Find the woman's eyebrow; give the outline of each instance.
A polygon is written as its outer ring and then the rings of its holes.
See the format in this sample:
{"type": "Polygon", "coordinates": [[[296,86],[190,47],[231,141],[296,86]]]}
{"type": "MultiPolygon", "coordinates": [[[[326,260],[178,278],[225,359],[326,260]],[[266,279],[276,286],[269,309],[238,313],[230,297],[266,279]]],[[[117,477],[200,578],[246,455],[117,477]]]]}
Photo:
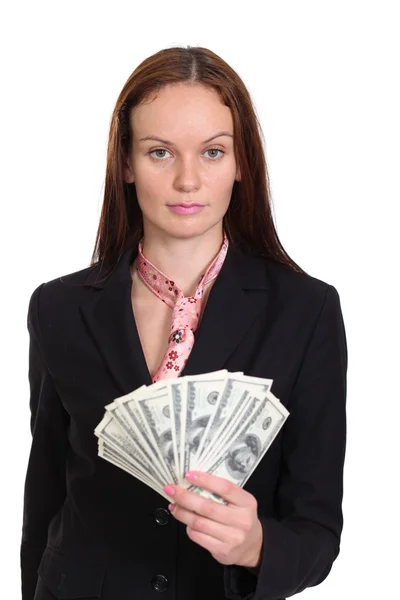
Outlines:
{"type": "MultiPolygon", "coordinates": [[[[143,141],[152,140],[156,141],[173,146],[175,146],[175,145],[172,141],[163,139],[152,135],[149,135],[139,139],[138,141],[143,141]]],[[[217,133],[209,138],[203,142],[201,143],[207,143],[218,137],[224,136],[228,136],[232,138],[233,138],[233,134],[230,133],[225,131],[222,131],[217,133]]]]}

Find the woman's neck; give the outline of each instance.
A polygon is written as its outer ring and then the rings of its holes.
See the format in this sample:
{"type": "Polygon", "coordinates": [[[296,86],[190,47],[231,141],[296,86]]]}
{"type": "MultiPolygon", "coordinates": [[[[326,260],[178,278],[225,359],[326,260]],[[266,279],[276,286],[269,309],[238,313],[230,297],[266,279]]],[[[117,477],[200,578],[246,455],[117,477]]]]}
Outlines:
{"type": "MultiPolygon", "coordinates": [[[[152,239],[149,242],[144,236],[142,252],[145,258],[166,275],[168,279],[173,281],[182,289],[184,296],[189,296],[194,294],[201,278],[212,261],[220,251],[223,240],[223,234],[221,231],[219,237],[214,235],[213,239],[205,240],[201,236],[190,239],[168,240],[169,241],[152,239]]],[[[132,271],[136,269],[136,259],[132,266],[132,271]]]]}

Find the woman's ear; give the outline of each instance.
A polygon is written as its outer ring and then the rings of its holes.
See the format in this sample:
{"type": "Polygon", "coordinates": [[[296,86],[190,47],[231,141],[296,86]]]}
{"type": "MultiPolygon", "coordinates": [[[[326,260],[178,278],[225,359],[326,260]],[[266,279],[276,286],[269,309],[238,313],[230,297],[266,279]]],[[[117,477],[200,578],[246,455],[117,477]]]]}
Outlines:
{"type": "Polygon", "coordinates": [[[126,171],[124,178],[125,182],[128,183],[132,183],[134,182],[134,178],[131,174],[130,171],[126,171]]]}
{"type": "Polygon", "coordinates": [[[241,177],[240,168],[238,167],[236,174],[235,180],[237,181],[241,181],[241,177]]]}

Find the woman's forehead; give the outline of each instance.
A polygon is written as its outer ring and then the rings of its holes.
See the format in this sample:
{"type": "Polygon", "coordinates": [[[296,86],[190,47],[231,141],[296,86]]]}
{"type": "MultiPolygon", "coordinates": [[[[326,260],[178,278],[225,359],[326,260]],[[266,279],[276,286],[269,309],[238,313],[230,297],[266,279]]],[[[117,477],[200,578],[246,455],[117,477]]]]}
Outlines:
{"type": "Polygon", "coordinates": [[[229,141],[229,135],[233,138],[233,121],[230,109],[218,97],[205,88],[194,88],[183,86],[180,90],[172,85],[171,89],[165,89],[160,91],[155,99],[148,103],[139,105],[132,110],[131,119],[134,134],[137,141],[145,142],[149,137],[158,138],[171,145],[177,144],[187,139],[194,140],[199,143],[204,143],[218,133],[226,133],[225,142],[229,141]]]}

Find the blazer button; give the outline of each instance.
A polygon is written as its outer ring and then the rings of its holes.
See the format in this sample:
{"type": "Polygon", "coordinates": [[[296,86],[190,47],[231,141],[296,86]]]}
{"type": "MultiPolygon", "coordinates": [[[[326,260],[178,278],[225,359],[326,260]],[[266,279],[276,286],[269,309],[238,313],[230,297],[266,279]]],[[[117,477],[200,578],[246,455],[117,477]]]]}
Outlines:
{"type": "Polygon", "coordinates": [[[169,513],[166,509],[162,508],[157,508],[154,513],[155,519],[158,525],[164,525],[168,523],[170,517],[169,513]]]}
{"type": "Polygon", "coordinates": [[[151,583],[152,586],[154,590],[158,592],[162,592],[166,590],[168,586],[168,580],[165,576],[161,574],[157,574],[152,578],[151,583]]]}

